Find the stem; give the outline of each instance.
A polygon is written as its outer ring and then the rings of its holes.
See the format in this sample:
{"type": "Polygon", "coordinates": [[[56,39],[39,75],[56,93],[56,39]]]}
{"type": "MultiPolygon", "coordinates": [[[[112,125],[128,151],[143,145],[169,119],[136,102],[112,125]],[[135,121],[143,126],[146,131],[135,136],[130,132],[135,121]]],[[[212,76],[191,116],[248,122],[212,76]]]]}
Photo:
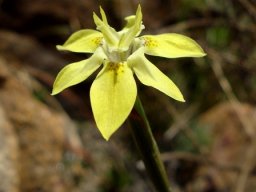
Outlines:
{"type": "Polygon", "coordinates": [[[147,171],[157,191],[162,192],[171,192],[167,175],[162,162],[160,158],[160,153],[157,145],[152,133],[151,128],[148,121],[141,102],[138,96],[137,97],[134,108],[130,117],[132,133],[134,139],[138,149],[141,155],[147,171]]]}

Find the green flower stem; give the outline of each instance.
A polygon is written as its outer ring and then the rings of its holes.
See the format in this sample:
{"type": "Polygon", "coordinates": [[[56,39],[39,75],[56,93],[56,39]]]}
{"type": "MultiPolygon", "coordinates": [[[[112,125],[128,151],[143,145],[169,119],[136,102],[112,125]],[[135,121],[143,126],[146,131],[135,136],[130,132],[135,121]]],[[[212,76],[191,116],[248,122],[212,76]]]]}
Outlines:
{"type": "Polygon", "coordinates": [[[160,153],[157,145],[152,133],[151,128],[148,121],[141,102],[138,95],[135,103],[134,108],[130,116],[130,120],[131,124],[132,134],[135,141],[138,149],[141,155],[147,171],[150,176],[153,183],[158,192],[171,192],[167,175],[162,162],[160,158],[160,153]]]}

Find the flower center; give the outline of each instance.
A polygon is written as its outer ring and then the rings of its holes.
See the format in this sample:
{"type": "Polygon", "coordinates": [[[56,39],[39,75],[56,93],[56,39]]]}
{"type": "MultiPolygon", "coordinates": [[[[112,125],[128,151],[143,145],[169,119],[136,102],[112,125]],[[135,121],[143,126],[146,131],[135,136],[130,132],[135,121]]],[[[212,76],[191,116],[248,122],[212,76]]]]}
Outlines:
{"type": "Polygon", "coordinates": [[[144,39],[135,39],[130,45],[128,49],[128,50],[123,51],[121,46],[121,48],[112,49],[114,48],[109,48],[109,47],[105,41],[103,41],[102,46],[102,47],[110,62],[115,63],[122,63],[127,61],[128,57],[142,46],[144,45],[144,39]]]}

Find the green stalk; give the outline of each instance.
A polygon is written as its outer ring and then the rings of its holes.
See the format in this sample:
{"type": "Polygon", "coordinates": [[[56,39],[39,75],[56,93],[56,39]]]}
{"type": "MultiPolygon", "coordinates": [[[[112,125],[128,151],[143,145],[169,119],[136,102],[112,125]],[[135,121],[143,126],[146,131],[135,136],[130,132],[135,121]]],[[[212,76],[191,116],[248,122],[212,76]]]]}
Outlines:
{"type": "Polygon", "coordinates": [[[151,128],[148,121],[141,102],[139,98],[140,97],[137,97],[134,108],[130,116],[130,120],[131,124],[132,134],[143,161],[145,165],[147,171],[155,187],[158,192],[171,192],[167,175],[162,162],[160,158],[160,153],[157,145],[152,133],[151,128]]]}

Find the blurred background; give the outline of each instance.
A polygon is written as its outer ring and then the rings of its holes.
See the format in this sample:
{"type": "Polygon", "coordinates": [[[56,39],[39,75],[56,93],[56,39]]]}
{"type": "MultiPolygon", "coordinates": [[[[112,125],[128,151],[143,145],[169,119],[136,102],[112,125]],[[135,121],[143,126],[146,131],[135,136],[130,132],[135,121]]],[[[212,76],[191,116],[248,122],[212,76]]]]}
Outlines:
{"type": "Polygon", "coordinates": [[[117,29],[121,29],[124,23],[124,17],[135,13],[138,3],[142,6],[145,29],[143,34],[154,34],[175,32],[189,36],[196,40],[207,53],[207,57],[195,59],[191,58],[170,59],[147,57],[177,84],[186,99],[186,103],[179,103],[151,88],[139,84],[139,94],[146,109],[156,139],[159,145],[169,178],[175,192],[256,192],[256,47],[256,0],[175,0],[133,0],[129,1],[121,0],[0,0],[0,192],[153,192],[151,185],[130,134],[129,123],[125,123],[111,138],[108,143],[104,140],[95,126],[90,106],[89,90],[95,74],[83,83],[72,87],[54,97],[50,96],[53,82],[59,70],[69,63],[86,58],[90,55],[58,52],[55,46],[64,42],[71,33],[83,28],[95,28],[92,17],[93,11],[99,14],[99,4],[103,7],[112,26],[117,29]]]}

